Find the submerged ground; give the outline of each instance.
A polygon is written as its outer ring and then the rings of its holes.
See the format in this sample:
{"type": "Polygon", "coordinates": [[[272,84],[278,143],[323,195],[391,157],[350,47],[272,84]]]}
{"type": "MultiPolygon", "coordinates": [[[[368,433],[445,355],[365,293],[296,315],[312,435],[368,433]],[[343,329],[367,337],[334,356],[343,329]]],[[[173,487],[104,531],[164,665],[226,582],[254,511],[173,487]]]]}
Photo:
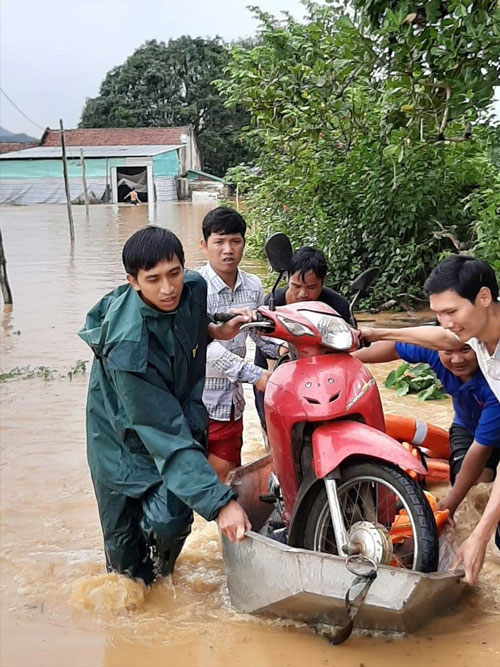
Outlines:
{"type": "MultiPolygon", "coordinates": [[[[124,279],[119,255],[125,239],[149,220],[172,229],[184,241],[188,267],[196,267],[204,260],[199,247],[200,223],[207,206],[181,203],[154,207],[94,206],[87,221],[83,207],[75,207],[75,248],[70,252],[65,206],[5,207],[1,211],[4,242],[15,305],[2,315],[1,371],[5,372],[19,366],[19,375],[2,383],[1,446],[1,666],[6,667],[172,667],[270,667],[314,665],[338,665],[344,667],[402,665],[409,667],[425,664],[455,667],[479,667],[500,663],[500,558],[492,545],[477,589],[447,616],[432,621],[418,635],[404,639],[354,637],[341,647],[331,647],[307,628],[293,623],[263,620],[234,613],[230,608],[216,527],[198,518],[173,578],[145,592],[141,586],[117,576],[105,574],[99,522],[86,463],[84,417],[87,375],[72,374],[79,360],[90,360],[89,350],[76,336],[86,312],[98,298],[124,279]],[[34,378],[33,368],[47,367],[34,378]]],[[[386,411],[417,416],[447,428],[452,414],[450,401],[420,403],[414,396],[401,399],[381,388],[386,411]]],[[[458,514],[461,537],[474,525],[487,498],[487,486],[475,489],[458,514]]],[[[250,397],[245,422],[245,462],[263,454],[260,431],[250,397]]],[[[379,381],[384,380],[388,367],[371,368],[379,381]]],[[[250,270],[264,270],[257,264],[246,264],[250,270]]]]}

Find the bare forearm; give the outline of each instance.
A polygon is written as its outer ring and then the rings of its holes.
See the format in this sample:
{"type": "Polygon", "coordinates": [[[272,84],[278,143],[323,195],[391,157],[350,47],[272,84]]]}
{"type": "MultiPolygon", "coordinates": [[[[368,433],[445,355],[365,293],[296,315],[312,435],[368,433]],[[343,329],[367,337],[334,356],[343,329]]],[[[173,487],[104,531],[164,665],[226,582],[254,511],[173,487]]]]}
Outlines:
{"type": "Polygon", "coordinates": [[[370,347],[363,348],[352,353],[352,355],[364,363],[380,363],[392,361],[399,359],[399,356],[395,348],[395,342],[391,341],[381,341],[371,345],[370,347]]]}
{"type": "Polygon", "coordinates": [[[465,497],[470,489],[477,481],[482,472],[490,454],[490,449],[473,441],[464,459],[459,473],[456,478],[455,483],[443,501],[452,514],[454,513],[465,497]]]}
{"type": "Polygon", "coordinates": [[[472,532],[471,536],[484,542],[487,542],[495,530],[500,520],[500,475],[498,475],[493,485],[492,491],[489,499],[480,521],[472,532]]]}
{"type": "Polygon", "coordinates": [[[381,341],[390,341],[410,343],[431,349],[452,349],[461,347],[462,344],[453,333],[441,327],[431,326],[420,326],[418,327],[408,327],[399,329],[379,328],[372,328],[362,329],[363,337],[367,340],[372,342],[381,341]]]}

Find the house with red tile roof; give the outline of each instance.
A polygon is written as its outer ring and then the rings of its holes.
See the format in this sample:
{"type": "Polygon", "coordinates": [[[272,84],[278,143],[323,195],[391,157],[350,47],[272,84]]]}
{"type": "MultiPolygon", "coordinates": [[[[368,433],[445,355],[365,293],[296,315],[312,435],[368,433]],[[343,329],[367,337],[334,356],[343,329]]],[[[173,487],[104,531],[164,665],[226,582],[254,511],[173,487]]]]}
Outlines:
{"type": "MultiPolygon", "coordinates": [[[[201,169],[201,158],[192,126],[183,127],[127,128],[87,128],[71,129],[64,132],[68,164],[71,198],[76,201],[83,196],[81,155],[85,161],[88,188],[96,199],[118,203],[122,202],[131,189],[135,189],[143,202],[167,201],[177,199],[176,179],[189,171],[201,169]]],[[[35,203],[63,203],[65,199],[62,164],[61,131],[47,128],[37,146],[0,155],[0,203],[30,204],[35,203]]]]}

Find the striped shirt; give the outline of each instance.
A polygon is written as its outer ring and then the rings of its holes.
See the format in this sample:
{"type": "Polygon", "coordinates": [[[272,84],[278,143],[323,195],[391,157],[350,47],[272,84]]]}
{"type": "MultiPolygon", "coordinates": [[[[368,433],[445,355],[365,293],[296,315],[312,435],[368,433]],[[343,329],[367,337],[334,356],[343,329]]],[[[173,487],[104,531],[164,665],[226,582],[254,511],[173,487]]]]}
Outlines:
{"type": "MultiPolygon", "coordinates": [[[[214,341],[207,347],[207,364],[203,400],[211,419],[219,421],[229,421],[234,407],[234,419],[241,419],[245,404],[243,393],[242,382],[256,383],[261,377],[263,370],[252,363],[245,361],[247,332],[241,332],[231,340],[223,341],[214,341]]],[[[207,305],[207,313],[226,312],[230,309],[249,308],[255,311],[263,302],[264,295],[261,279],[238,268],[236,283],[232,291],[208,263],[197,270],[206,281],[208,286],[207,305]]]]}

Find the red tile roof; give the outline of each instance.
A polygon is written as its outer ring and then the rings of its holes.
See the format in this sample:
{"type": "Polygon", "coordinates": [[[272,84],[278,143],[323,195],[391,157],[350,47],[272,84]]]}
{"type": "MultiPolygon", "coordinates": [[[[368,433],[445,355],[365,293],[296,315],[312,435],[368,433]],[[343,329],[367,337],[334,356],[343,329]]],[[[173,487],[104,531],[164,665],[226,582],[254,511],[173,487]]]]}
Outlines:
{"type": "MultiPolygon", "coordinates": [[[[188,134],[190,130],[188,126],[168,128],[164,127],[146,128],[90,128],[65,130],[65,140],[67,146],[110,146],[133,145],[178,145],[182,143],[180,139],[181,134],[188,134]]],[[[41,140],[41,146],[60,146],[60,131],[47,129],[41,140]]]]}
{"type": "Polygon", "coordinates": [[[14,142],[16,143],[10,142],[0,142],[0,154],[9,152],[18,151],[34,147],[40,144],[37,142],[14,142]]]}

